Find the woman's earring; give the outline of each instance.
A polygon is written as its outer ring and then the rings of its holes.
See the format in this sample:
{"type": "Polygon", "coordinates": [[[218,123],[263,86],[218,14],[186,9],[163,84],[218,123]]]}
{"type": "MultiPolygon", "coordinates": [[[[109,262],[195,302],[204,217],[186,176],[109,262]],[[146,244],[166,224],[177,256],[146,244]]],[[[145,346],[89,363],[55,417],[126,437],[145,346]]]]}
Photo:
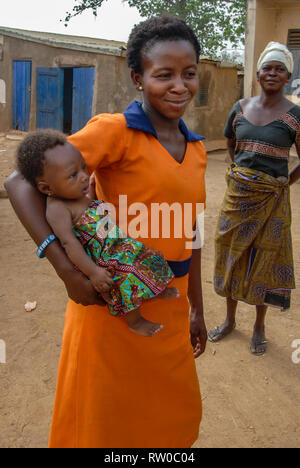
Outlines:
{"type": "Polygon", "coordinates": [[[50,197],[52,196],[52,192],[50,190],[48,193],[49,198],[50,197]]]}
{"type": "Polygon", "coordinates": [[[139,85],[138,90],[139,91],[143,91],[144,90],[142,85],[139,85]]]}

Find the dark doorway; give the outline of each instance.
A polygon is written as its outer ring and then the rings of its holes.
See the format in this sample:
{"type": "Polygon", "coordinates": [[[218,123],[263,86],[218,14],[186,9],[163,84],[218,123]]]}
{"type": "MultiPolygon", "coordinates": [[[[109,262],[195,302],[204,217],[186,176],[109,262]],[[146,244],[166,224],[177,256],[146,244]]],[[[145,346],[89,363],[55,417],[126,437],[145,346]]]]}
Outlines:
{"type": "Polygon", "coordinates": [[[63,102],[63,132],[66,134],[71,134],[72,130],[72,123],[73,101],[73,68],[65,68],[64,71],[64,79],[63,102]]]}

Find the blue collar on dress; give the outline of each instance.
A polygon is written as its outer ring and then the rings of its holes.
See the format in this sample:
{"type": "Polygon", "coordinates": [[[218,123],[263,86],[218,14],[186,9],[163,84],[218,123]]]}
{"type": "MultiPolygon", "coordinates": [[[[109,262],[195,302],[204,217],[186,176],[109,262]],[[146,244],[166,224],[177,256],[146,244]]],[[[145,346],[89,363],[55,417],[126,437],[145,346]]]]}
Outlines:
{"type": "MultiPolygon", "coordinates": [[[[124,113],[128,128],[139,130],[152,134],[155,138],[159,139],[158,138],[157,134],[151,122],[145,113],[142,107],[142,102],[133,101],[129,106],[124,113]]],[[[182,119],[180,119],[179,128],[186,138],[187,142],[193,142],[203,140],[206,138],[193,132],[188,129],[182,119]]]]}

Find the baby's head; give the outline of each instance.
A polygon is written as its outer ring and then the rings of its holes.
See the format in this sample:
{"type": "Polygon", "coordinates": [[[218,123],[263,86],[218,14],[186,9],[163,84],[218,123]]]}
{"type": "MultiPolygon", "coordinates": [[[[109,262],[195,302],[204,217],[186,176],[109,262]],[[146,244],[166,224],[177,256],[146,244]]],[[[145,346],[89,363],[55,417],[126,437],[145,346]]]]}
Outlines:
{"type": "Polygon", "coordinates": [[[79,199],[88,194],[89,186],[89,177],[84,160],[80,152],[71,144],[67,140],[64,134],[54,130],[38,130],[27,135],[20,145],[17,152],[17,167],[23,177],[41,192],[47,195],[64,199],[79,199]]]}

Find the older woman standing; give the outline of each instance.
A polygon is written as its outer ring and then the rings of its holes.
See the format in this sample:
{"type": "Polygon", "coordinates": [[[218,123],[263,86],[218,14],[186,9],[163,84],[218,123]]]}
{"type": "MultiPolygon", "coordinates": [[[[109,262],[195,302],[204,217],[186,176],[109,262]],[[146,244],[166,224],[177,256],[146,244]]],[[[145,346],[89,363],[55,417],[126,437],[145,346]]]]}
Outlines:
{"type": "Polygon", "coordinates": [[[259,59],[257,77],[261,87],[261,95],[253,98],[242,100],[235,105],[229,117],[225,130],[230,155],[233,162],[227,173],[228,186],[218,222],[216,237],[216,258],[214,282],[216,293],[227,298],[227,316],[224,323],[209,332],[209,341],[217,342],[233,331],[236,325],[236,313],[238,301],[243,301],[256,306],[257,314],[251,345],[251,352],[257,356],[266,353],[265,319],[268,305],[279,307],[284,310],[289,308],[291,290],[295,288],[291,236],[291,216],[289,187],[300,178],[300,163],[288,174],[288,160],[290,149],[294,143],[300,158],[300,107],[296,106],[284,97],[284,87],[289,80],[293,71],[293,56],[284,45],[272,42],[266,48],[259,59]]]}

